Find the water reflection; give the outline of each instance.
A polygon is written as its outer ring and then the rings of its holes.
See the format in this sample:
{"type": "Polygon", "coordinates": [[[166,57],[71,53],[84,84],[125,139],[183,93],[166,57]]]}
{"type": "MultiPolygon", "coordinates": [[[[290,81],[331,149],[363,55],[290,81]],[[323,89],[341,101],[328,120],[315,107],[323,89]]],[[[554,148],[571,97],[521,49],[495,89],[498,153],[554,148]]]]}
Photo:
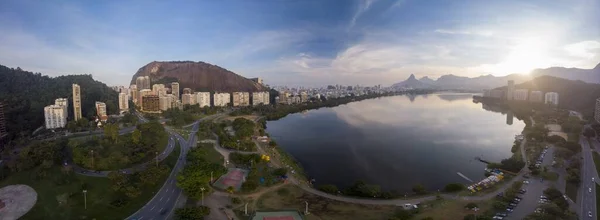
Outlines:
{"type": "Polygon", "coordinates": [[[331,183],[341,186],[347,186],[357,179],[379,185],[384,189],[407,191],[416,184],[423,184],[431,189],[440,188],[450,182],[465,182],[455,172],[460,172],[472,179],[482,178],[485,165],[472,159],[477,155],[492,161],[497,161],[509,157],[514,136],[522,131],[524,124],[520,121],[509,122],[509,118],[495,112],[501,109],[490,106],[481,106],[472,102],[472,94],[434,94],[427,96],[398,96],[360,101],[337,107],[310,111],[306,114],[293,114],[277,121],[268,122],[267,131],[289,152],[300,161],[308,173],[321,184],[331,183]]]}

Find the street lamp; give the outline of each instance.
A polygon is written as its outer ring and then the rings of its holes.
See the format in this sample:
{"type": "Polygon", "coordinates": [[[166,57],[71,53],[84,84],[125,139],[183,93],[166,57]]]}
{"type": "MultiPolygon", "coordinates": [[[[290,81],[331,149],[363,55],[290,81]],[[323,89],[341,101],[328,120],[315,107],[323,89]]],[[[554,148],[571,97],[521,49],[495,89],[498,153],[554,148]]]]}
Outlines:
{"type": "Polygon", "coordinates": [[[88,190],[83,190],[84,198],[84,209],[87,209],[87,197],[86,199],[87,195],[86,197],[87,191],[88,190]]]}
{"type": "Polygon", "coordinates": [[[201,200],[202,206],[204,206],[203,193],[205,189],[206,188],[202,187],[200,188],[201,192],[201,200]]]}

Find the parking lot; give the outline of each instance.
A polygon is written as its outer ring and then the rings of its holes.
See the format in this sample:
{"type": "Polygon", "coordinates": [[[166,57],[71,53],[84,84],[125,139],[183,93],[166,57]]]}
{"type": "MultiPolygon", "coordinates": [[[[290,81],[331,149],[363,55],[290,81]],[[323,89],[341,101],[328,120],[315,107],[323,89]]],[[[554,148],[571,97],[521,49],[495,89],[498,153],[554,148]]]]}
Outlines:
{"type": "MultiPolygon", "coordinates": [[[[541,205],[540,200],[543,195],[543,191],[552,185],[551,181],[546,181],[539,177],[531,177],[523,179],[522,191],[518,195],[516,200],[513,200],[513,206],[509,205],[504,213],[506,213],[507,217],[500,218],[495,216],[495,219],[504,219],[519,220],[524,218],[528,215],[534,212],[539,205],[541,205]]],[[[539,167],[547,166],[551,166],[553,161],[553,148],[549,148],[544,150],[540,156],[537,161],[530,161],[534,164],[538,164],[539,167]]]]}

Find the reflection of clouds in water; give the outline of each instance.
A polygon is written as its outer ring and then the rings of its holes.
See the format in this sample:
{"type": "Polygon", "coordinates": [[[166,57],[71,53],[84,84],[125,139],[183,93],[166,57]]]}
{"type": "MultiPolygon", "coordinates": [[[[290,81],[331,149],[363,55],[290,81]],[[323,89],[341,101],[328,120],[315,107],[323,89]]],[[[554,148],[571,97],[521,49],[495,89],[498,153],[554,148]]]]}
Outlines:
{"type": "Polygon", "coordinates": [[[435,144],[441,145],[452,144],[456,145],[459,144],[465,146],[472,146],[478,148],[482,146],[492,146],[494,142],[490,139],[484,138],[478,138],[474,139],[456,139],[436,140],[431,141],[435,144]]]}
{"type": "Polygon", "coordinates": [[[399,96],[384,98],[377,100],[368,100],[360,102],[351,103],[347,105],[332,109],[336,114],[340,118],[351,125],[358,126],[368,123],[374,123],[394,125],[403,124],[419,123],[423,121],[434,121],[432,127],[441,127],[450,123],[451,120],[459,117],[460,113],[452,110],[454,109],[464,109],[465,107],[479,109],[480,107],[472,104],[471,99],[457,99],[453,102],[449,102],[441,99],[439,94],[432,94],[427,97],[421,96],[416,96],[414,104],[410,102],[408,96],[399,96]]]}
{"type": "Polygon", "coordinates": [[[355,158],[354,162],[361,164],[359,165],[363,170],[364,171],[369,171],[370,169],[369,163],[366,158],[363,157],[365,156],[358,152],[358,148],[361,147],[356,145],[358,144],[352,143],[348,143],[348,144],[350,147],[350,151],[354,157],[355,158]]]}

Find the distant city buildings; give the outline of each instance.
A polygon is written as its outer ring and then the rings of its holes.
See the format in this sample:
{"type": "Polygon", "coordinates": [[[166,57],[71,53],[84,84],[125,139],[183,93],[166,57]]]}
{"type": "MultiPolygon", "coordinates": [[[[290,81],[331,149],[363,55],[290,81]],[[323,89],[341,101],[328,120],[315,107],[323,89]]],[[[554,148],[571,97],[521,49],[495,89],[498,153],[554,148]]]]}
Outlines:
{"type": "Polygon", "coordinates": [[[550,104],[555,105],[557,106],[559,102],[559,97],[558,93],[554,92],[547,92],[545,95],[545,104],[550,104]]]}
{"type": "Polygon", "coordinates": [[[149,76],[140,76],[136,78],[136,87],[139,89],[137,90],[150,89],[150,84],[151,84],[149,76]]]}
{"type": "Polygon", "coordinates": [[[166,93],[166,89],[164,84],[156,84],[152,85],[152,93],[155,95],[162,96],[160,95],[165,95],[166,93]]]}
{"type": "Polygon", "coordinates": [[[121,113],[124,112],[128,111],[129,107],[129,103],[128,94],[123,92],[119,93],[119,109],[121,113]]]}
{"type": "Polygon", "coordinates": [[[169,95],[159,97],[159,109],[162,111],[166,111],[171,108],[172,108],[173,104],[173,102],[174,96],[171,94],[167,94],[169,95]]]}
{"type": "Polygon", "coordinates": [[[539,91],[531,91],[529,97],[529,101],[531,102],[542,103],[544,101],[544,97],[543,92],[539,91]]]}
{"type": "Polygon", "coordinates": [[[192,94],[192,89],[188,88],[184,88],[183,90],[183,94],[192,94]]]}
{"type": "Polygon", "coordinates": [[[209,107],[210,105],[210,92],[196,92],[195,94],[196,102],[199,106],[200,108],[205,107],[209,107]]]}
{"type": "Polygon", "coordinates": [[[508,80],[507,91],[506,96],[508,101],[509,100],[513,100],[514,96],[513,98],[514,88],[515,90],[514,85],[514,81],[512,80],[508,80]]]}
{"type": "Polygon", "coordinates": [[[138,90],[137,85],[130,85],[130,89],[129,98],[134,102],[132,103],[136,104],[138,103],[138,99],[139,95],[138,94],[138,90]]]}
{"type": "Polygon", "coordinates": [[[230,93],[214,93],[213,98],[213,105],[218,107],[222,107],[227,106],[230,102],[231,97],[230,93]]]}
{"type": "Polygon", "coordinates": [[[146,95],[142,97],[142,110],[143,112],[154,113],[160,113],[160,100],[159,96],[155,95],[146,95]]]}
{"type": "Polygon", "coordinates": [[[82,118],[81,99],[81,97],[80,86],[76,84],[72,84],[73,104],[74,116],[74,120],[76,121],[82,118]]]}
{"type": "Polygon", "coordinates": [[[46,129],[52,129],[63,128],[66,126],[68,114],[68,102],[66,98],[60,98],[55,100],[55,104],[47,106],[44,109],[45,125],[46,129]]]}
{"type": "Polygon", "coordinates": [[[513,100],[518,101],[526,101],[528,97],[529,91],[528,89],[517,89],[513,91],[513,100]]]}
{"type": "MultiPolygon", "coordinates": [[[[597,100],[596,98],[595,112],[594,117],[597,123],[600,123],[600,98],[598,98],[597,100]]],[[[1,117],[1,112],[0,115],[1,117]]]]}
{"type": "Polygon", "coordinates": [[[233,101],[232,105],[235,106],[249,106],[250,104],[250,100],[249,93],[247,92],[234,92],[233,95],[233,101]]]}
{"type": "Polygon", "coordinates": [[[252,94],[252,105],[255,106],[262,104],[265,105],[269,104],[270,101],[269,92],[255,92],[253,93],[252,94]]]}

